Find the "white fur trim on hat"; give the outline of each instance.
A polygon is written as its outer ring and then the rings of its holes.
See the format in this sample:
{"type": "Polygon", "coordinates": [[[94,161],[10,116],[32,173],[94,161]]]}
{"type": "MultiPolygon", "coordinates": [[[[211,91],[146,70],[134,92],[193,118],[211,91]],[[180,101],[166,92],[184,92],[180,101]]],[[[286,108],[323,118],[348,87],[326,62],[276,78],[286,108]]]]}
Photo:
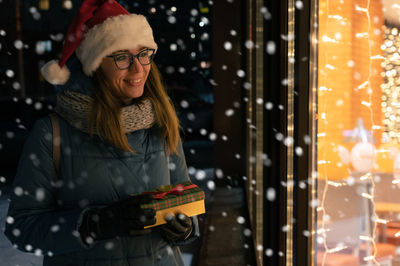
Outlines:
{"type": "Polygon", "coordinates": [[[40,71],[45,79],[45,80],[54,85],[61,85],[65,84],[68,80],[70,75],[70,71],[65,64],[61,69],[60,67],[57,60],[51,60],[42,67],[40,71]]]}
{"type": "Polygon", "coordinates": [[[130,14],[128,15],[121,15],[109,18],[100,24],[96,25],[87,32],[79,47],[77,48],[76,53],[83,66],[83,70],[86,75],[91,76],[94,71],[99,67],[104,57],[118,50],[126,50],[135,49],[141,46],[150,48],[157,49],[157,45],[154,40],[152,29],[144,16],[136,14],[130,14]]]}

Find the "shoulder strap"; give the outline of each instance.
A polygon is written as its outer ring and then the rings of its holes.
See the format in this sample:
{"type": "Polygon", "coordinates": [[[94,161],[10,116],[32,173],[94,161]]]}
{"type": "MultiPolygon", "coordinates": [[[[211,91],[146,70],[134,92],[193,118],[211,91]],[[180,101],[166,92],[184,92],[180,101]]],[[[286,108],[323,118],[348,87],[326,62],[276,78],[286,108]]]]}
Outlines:
{"type": "Polygon", "coordinates": [[[57,115],[54,113],[52,113],[49,115],[51,120],[53,131],[53,162],[57,176],[58,178],[59,176],[59,170],[60,150],[60,132],[59,121],[57,115]]]}

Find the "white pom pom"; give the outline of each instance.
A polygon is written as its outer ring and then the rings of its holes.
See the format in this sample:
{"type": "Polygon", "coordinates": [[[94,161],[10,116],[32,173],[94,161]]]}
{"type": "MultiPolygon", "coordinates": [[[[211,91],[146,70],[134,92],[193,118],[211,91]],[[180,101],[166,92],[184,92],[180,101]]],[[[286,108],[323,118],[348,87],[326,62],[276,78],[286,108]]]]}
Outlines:
{"type": "Polygon", "coordinates": [[[47,63],[41,68],[41,72],[46,81],[54,85],[61,85],[65,84],[68,80],[70,75],[70,71],[65,64],[61,69],[59,65],[58,66],[58,61],[54,60],[52,60],[47,63]]]}

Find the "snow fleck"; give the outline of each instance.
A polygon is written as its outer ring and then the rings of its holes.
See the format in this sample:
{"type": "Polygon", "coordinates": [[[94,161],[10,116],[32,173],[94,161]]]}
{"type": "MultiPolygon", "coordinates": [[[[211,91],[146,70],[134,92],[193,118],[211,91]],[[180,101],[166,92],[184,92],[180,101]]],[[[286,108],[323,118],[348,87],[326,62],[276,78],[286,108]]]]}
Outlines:
{"type": "Polygon", "coordinates": [[[224,49],[228,51],[232,49],[232,43],[227,41],[227,42],[224,43],[224,49]]]}
{"type": "Polygon", "coordinates": [[[15,220],[14,219],[12,216],[7,216],[6,221],[6,223],[11,224],[13,224],[15,220]]]}
{"type": "Polygon", "coordinates": [[[21,187],[17,186],[16,186],[14,190],[15,195],[20,196],[24,195],[23,194],[23,189],[21,187]]]}
{"type": "Polygon", "coordinates": [[[324,214],[322,218],[324,222],[329,222],[331,219],[330,215],[326,214],[325,215],[324,214]]]}
{"type": "Polygon", "coordinates": [[[274,188],[270,187],[271,188],[268,188],[266,192],[266,196],[267,200],[272,202],[273,201],[276,199],[276,192],[274,188]]]}
{"type": "Polygon", "coordinates": [[[303,154],[303,149],[299,146],[295,148],[295,152],[297,156],[302,156],[303,154]]]}
{"type": "Polygon", "coordinates": [[[207,134],[207,130],[203,128],[200,129],[200,134],[204,136],[207,134]]]}
{"type": "Polygon", "coordinates": [[[251,83],[247,82],[244,82],[243,87],[247,90],[251,89],[251,83]]]}
{"type": "Polygon", "coordinates": [[[287,232],[289,230],[290,226],[288,225],[284,225],[283,227],[282,225],[282,230],[283,232],[287,232]]]}
{"type": "Polygon", "coordinates": [[[206,41],[209,40],[209,34],[207,33],[203,33],[200,37],[200,38],[202,41],[206,41]]]}
{"type": "Polygon", "coordinates": [[[309,145],[311,142],[311,140],[310,136],[306,135],[304,135],[303,140],[306,145],[309,145]]]}
{"type": "Polygon", "coordinates": [[[169,16],[168,18],[168,22],[172,24],[175,24],[177,21],[176,17],[172,16],[169,16]]]}
{"type": "Polygon", "coordinates": [[[302,1],[299,0],[295,2],[295,4],[296,8],[300,10],[303,9],[304,6],[302,1]]]}
{"type": "Polygon", "coordinates": [[[36,200],[39,201],[43,201],[45,198],[45,193],[43,188],[37,188],[36,191],[36,200]]]}
{"type": "Polygon", "coordinates": [[[94,240],[92,237],[88,236],[88,238],[87,236],[85,240],[87,244],[91,244],[95,241],[94,240]]]}
{"type": "Polygon", "coordinates": [[[238,216],[236,220],[238,222],[236,223],[243,224],[245,223],[245,218],[241,216],[238,216]]]}
{"type": "Polygon", "coordinates": [[[175,68],[173,66],[169,66],[165,68],[165,72],[168,74],[173,74],[175,72],[175,68]]]}
{"type": "Polygon", "coordinates": [[[270,55],[271,55],[275,54],[276,50],[276,45],[274,41],[268,41],[266,45],[266,52],[270,55]]]}
{"type": "Polygon", "coordinates": [[[16,237],[19,237],[21,235],[21,231],[17,228],[15,228],[12,230],[12,234],[16,237]]]}
{"type": "Polygon", "coordinates": [[[258,252],[259,251],[262,251],[263,250],[263,246],[260,244],[258,244],[256,248],[258,252]]]}
{"type": "Polygon", "coordinates": [[[254,42],[250,40],[247,40],[245,43],[245,47],[248,49],[253,49],[254,47],[254,42]]]}
{"type": "Polygon", "coordinates": [[[263,103],[263,99],[261,98],[257,98],[256,101],[257,104],[262,105],[263,103]]]}
{"type": "Polygon", "coordinates": [[[41,110],[43,106],[41,102],[37,102],[34,104],[34,108],[37,110],[41,110]]]}
{"type": "Polygon", "coordinates": [[[105,249],[108,250],[112,250],[114,247],[114,243],[112,242],[107,242],[105,245],[105,249]]]}
{"type": "Polygon", "coordinates": [[[236,36],[237,34],[238,33],[234,30],[231,30],[230,33],[232,36],[236,36]]]}
{"type": "Polygon", "coordinates": [[[273,256],[273,250],[269,248],[265,250],[265,253],[267,257],[269,257],[273,256]]]}
{"type": "Polygon", "coordinates": [[[15,81],[16,82],[13,82],[12,86],[15,90],[19,90],[21,87],[19,82],[15,81]]]}
{"type": "Polygon", "coordinates": [[[354,67],[355,66],[355,62],[353,60],[349,60],[347,63],[348,66],[350,67],[354,67]]]}
{"type": "Polygon", "coordinates": [[[306,186],[306,182],[302,181],[300,183],[299,181],[299,186],[301,189],[305,189],[307,185],[306,186]]]}
{"type": "Polygon", "coordinates": [[[243,234],[247,237],[250,237],[252,233],[250,229],[247,228],[243,230],[243,234]]]}
{"type": "Polygon", "coordinates": [[[34,254],[35,256],[39,256],[38,257],[43,255],[42,250],[40,249],[35,249],[34,254]]]}
{"type": "Polygon", "coordinates": [[[210,224],[209,229],[211,232],[214,231],[215,231],[215,226],[211,225],[210,224]]]}
{"type": "Polygon", "coordinates": [[[63,40],[64,35],[62,34],[64,33],[60,33],[56,34],[51,34],[50,37],[51,40],[58,41],[58,42],[63,40]]]}
{"type": "Polygon", "coordinates": [[[6,182],[6,178],[4,176],[0,176],[0,181],[1,183],[5,183],[6,182]]]}
{"type": "Polygon", "coordinates": [[[267,110],[271,110],[273,107],[273,103],[269,102],[268,101],[265,105],[265,107],[267,110]]]}
{"type": "Polygon", "coordinates": [[[349,186],[353,186],[355,183],[355,178],[351,176],[347,178],[346,181],[349,186]]]}
{"type": "Polygon", "coordinates": [[[220,214],[224,217],[227,217],[227,213],[224,211],[220,214]]]}
{"type": "Polygon", "coordinates": [[[211,180],[210,179],[207,183],[207,186],[209,190],[214,190],[215,188],[215,182],[211,180]]]}
{"type": "Polygon", "coordinates": [[[235,156],[236,159],[240,159],[241,158],[240,154],[236,153],[235,156]]]}
{"type": "Polygon", "coordinates": [[[261,13],[263,13],[264,17],[264,19],[269,20],[272,18],[272,15],[267,8],[268,7],[262,7],[261,9],[261,13]]]}
{"type": "Polygon", "coordinates": [[[6,36],[6,32],[4,30],[0,30],[0,35],[2,36],[6,36]]]}
{"type": "Polygon", "coordinates": [[[234,114],[234,110],[232,109],[228,109],[225,111],[225,115],[229,117],[233,115],[234,114]]]}
{"type": "Polygon", "coordinates": [[[10,78],[14,77],[15,74],[13,70],[9,69],[7,69],[5,73],[6,73],[6,76],[10,78]]]}
{"type": "Polygon", "coordinates": [[[309,202],[310,207],[315,208],[319,206],[320,202],[318,199],[314,199],[309,202]]]}
{"type": "Polygon", "coordinates": [[[20,40],[15,40],[14,44],[15,48],[19,50],[23,48],[23,42],[20,40]]]}
{"type": "Polygon", "coordinates": [[[58,224],[54,224],[56,225],[52,225],[50,228],[50,231],[54,233],[59,231],[60,230],[60,226],[58,224]]]}
{"type": "Polygon", "coordinates": [[[195,120],[195,116],[194,113],[191,112],[187,114],[187,118],[191,121],[194,121],[195,120]]]}
{"type": "Polygon", "coordinates": [[[25,102],[27,103],[25,104],[31,105],[33,102],[32,98],[26,98],[25,102]]]}
{"type": "Polygon", "coordinates": [[[217,134],[213,132],[209,134],[209,138],[211,141],[215,141],[217,138],[217,134]]]}
{"type": "Polygon", "coordinates": [[[227,65],[222,65],[222,69],[225,70],[227,70],[227,65]]]}
{"type": "Polygon", "coordinates": [[[276,133],[275,137],[278,141],[282,141],[284,137],[285,136],[281,133],[280,132],[276,133]]]}
{"type": "Polygon", "coordinates": [[[28,244],[25,246],[25,249],[28,251],[32,251],[33,248],[32,245],[28,244]]]}
{"type": "Polygon", "coordinates": [[[240,69],[236,72],[236,73],[238,77],[242,78],[245,77],[245,71],[240,69]]]}
{"type": "Polygon", "coordinates": [[[194,9],[193,8],[190,12],[192,16],[197,16],[198,14],[198,10],[194,9]]]}
{"type": "Polygon", "coordinates": [[[196,169],[194,167],[190,166],[189,168],[188,166],[188,172],[190,175],[194,175],[196,173],[196,169]]]}
{"type": "Polygon", "coordinates": [[[218,167],[215,171],[215,174],[217,178],[223,178],[223,170],[219,168],[218,167]]]}
{"type": "Polygon", "coordinates": [[[195,177],[197,180],[203,180],[206,176],[206,172],[203,170],[198,170],[197,172],[196,170],[195,177]]]}
{"type": "Polygon", "coordinates": [[[170,50],[173,51],[177,51],[178,46],[176,45],[178,44],[172,43],[170,45],[170,50]]]}
{"type": "Polygon", "coordinates": [[[15,135],[15,133],[11,131],[7,131],[9,132],[6,132],[6,137],[9,139],[13,139],[15,135]]]}
{"type": "Polygon", "coordinates": [[[229,138],[225,135],[223,135],[222,138],[223,141],[227,141],[228,139],[229,138]]]}
{"type": "Polygon", "coordinates": [[[170,170],[174,171],[176,168],[176,164],[172,162],[170,162],[168,166],[169,170],[170,170]]]}

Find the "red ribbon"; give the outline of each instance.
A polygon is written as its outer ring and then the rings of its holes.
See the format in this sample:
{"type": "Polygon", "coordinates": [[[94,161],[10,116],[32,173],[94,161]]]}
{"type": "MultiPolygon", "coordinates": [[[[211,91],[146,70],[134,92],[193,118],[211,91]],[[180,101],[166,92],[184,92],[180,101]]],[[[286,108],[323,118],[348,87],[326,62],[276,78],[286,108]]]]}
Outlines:
{"type": "Polygon", "coordinates": [[[178,184],[170,190],[165,192],[160,191],[142,192],[142,194],[152,194],[155,200],[156,199],[163,199],[167,194],[182,195],[186,190],[197,187],[195,184],[194,184],[187,186],[184,187],[182,184],[178,184]]]}

